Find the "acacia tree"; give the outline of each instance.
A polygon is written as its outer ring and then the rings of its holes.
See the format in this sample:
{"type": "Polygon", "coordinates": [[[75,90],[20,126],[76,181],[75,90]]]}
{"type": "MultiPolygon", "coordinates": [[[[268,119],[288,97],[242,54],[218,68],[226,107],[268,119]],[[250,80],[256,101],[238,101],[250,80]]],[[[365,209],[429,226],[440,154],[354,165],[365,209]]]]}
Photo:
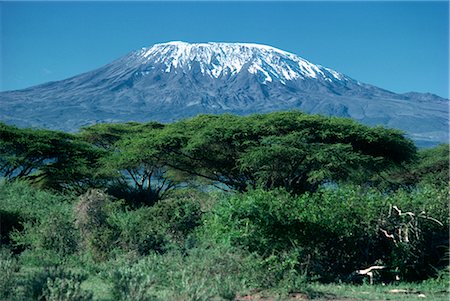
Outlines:
{"type": "Polygon", "coordinates": [[[258,138],[253,136],[253,125],[247,122],[244,118],[232,115],[201,115],[195,118],[181,121],[167,125],[165,129],[150,141],[146,141],[164,157],[167,165],[185,175],[184,180],[201,179],[206,180],[210,184],[215,185],[223,189],[232,189],[244,192],[249,184],[256,184],[254,176],[246,171],[240,169],[237,160],[247,147],[258,142],[258,138]]]}
{"type": "Polygon", "coordinates": [[[448,187],[449,181],[449,155],[450,151],[449,144],[441,144],[433,148],[426,149],[419,151],[418,156],[418,163],[413,165],[411,169],[414,178],[416,183],[422,182],[431,183],[448,187]]]}
{"type": "Polygon", "coordinates": [[[307,191],[315,191],[322,184],[328,182],[339,182],[350,181],[354,183],[368,183],[375,177],[379,177],[381,172],[393,166],[413,160],[415,153],[415,147],[411,140],[405,138],[400,131],[385,129],[380,127],[370,128],[349,119],[304,114],[293,112],[291,113],[277,113],[255,118],[258,127],[266,130],[266,134],[259,144],[246,150],[239,160],[241,168],[256,174],[258,183],[266,188],[282,187],[292,192],[299,193],[307,191]],[[283,120],[289,120],[286,127],[283,120]]]}
{"type": "Polygon", "coordinates": [[[156,122],[141,123],[133,122],[127,122],[125,123],[101,123],[81,128],[78,136],[85,141],[105,150],[114,150],[115,146],[115,143],[122,139],[129,137],[130,135],[142,133],[148,130],[156,129],[160,129],[165,126],[161,124],[156,122]]]}
{"type": "Polygon", "coordinates": [[[170,173],[170,169],[158,157],[152,149],[146,149],[144,153],[138,146],[140,142],[138,137],[134,136],[124,140],[116,144],[119,150],[107,157],[105,163],[105,167],[111,172],[116,174],[114,186],[117,192],[125,193],[132,202],[150,205],[161,199],[170,191],[176,187],[176,182],[170,173]]]}
{"type": "Polygon", "coordinates": [[[13,180],[21,178],[30,180],[35,183],[48,188],[61,189],[84,189],[89,186],[95,186],[94,170],[100,157],[104,154],[101,150],[95,148],[71,134],[55,131],[45,130],[23,129],[0,123],[0,172],[3,177],[9,180],[13,180]]]}
{"type": "Polygon", "coordinates": [[[50,140],[53,133],[46,131],[35,131],[28,129],[23,130],[16,127],[0,123],[0,167],[1,175],[5,178],[11,180],[18,178],[26,177],[37,169],[46,164],[46,160],[52,159],[55,155],[51,146],[48,142],[50,140]]]}
{"type": "Polygon", "coordinates": [[[101,160],[102,166],[98,172],[98,176],[109,179],[108,189],[110,193],[118,197],[124,198],[130,203],[134,205],[150,205],[162,198],[176,186],[176,179],[172,176],[170,168],[165,164],[164,159],[152,146],[144,141],[152,141],[154,136],[164,127],[162,124],[152,122],[143,124],[135,123],[113,124],[99,124],[83,129],[80,135],[86,140],[108,151],[108,155],[101,160]]]}
{"type": "Polygon", "coordinates": [[[449,144],[441,144],[431,148],[419,150],[416,160],[407,163],[390,170],[385,174],[388,181],[387,185],[395,187],[402,186],[414,186],[418,184],[430,184],[448,188],[449,182],[449,144]]]}
{"type": "Polygon", "coordinates": [[[253,147],[244,153],[239,160],[240,168],[251,172],[256,176],[258,184],[265,188],[270,189],[281,187],[293,192],[313,191],[317,189],[320,184],[326,181],[334,181],[348,178],[352,171],[362,165],[365,165],[370,160],[370,156],[355,153],[350,145],[341,143],[329,144],[317,142],[305,142],[295,134],[282,137],[276,137],[272,136],[264,138],[258,146],[253,147]]]}
{"type": "Polygon", "coordinates": [[[240,191],[244,191],[249,187],[261,186],[268,189],[282,187],[296,193],[316,190],[321,184],[331,181],[337,182],[349,180],[368,181],[390,166],[414,159],[416,149],[412,141],[404,137],[402,132],[378,127],[372,128],[348,119],[305,114],[298,112],[279,112],[267,114],[258,114],[245,117],[230,115],[203,115],[168,125],[156,136],[146,143],[165,156],[165,164],[191,175],[207,179],[214,183],[240,191]]]}

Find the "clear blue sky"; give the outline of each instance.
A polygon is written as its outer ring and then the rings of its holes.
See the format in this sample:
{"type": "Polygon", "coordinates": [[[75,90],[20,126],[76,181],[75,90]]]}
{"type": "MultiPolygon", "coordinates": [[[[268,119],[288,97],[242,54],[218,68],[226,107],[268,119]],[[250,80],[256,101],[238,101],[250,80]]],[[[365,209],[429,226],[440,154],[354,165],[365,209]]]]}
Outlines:
{"type": "Polygon", "coordinates": [[[1,16],[1,90],[19,89],[45,82],[62,79],[97,68],[131,51],[160,42],[179,40],[190,42],[220,41],[225,42],[248,42],[266,44],[297,54],[310,61],[342,72],[355,79],[396,92],[429,92],[448,97],[449,39],[449,5],[447,1],[401,2],[247,2],[236,1],[232,2],[0,2],[1,16]]]}

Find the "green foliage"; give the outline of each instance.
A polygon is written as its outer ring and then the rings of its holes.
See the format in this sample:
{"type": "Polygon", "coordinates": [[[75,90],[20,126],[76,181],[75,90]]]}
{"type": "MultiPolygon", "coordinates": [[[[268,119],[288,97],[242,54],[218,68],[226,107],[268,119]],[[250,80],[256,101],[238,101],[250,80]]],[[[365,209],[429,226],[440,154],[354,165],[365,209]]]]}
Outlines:
{"type": "Polygon", "coordinates": [[[88,142],[98,147],[106,149],[113,148],[115,143],[122,139],[131,135],[140,133],[150,129],[150,130],[154,129],[163,128],[164,125],[155,122],[151,122],[142,124],[134,122],[129,122],[125,123],[102,123],[82,128],[78,134],[83,140],[88,142]]]}
{"type": "Polygon", "coordinates": [[[164,200],[155,205],[149,211],[150,215],[148,217],[149,220],[154,222],[151,224],[160,223],[163,230],[170,238],[170,240],[177,243],[183,247],[185,241],[188,237],[201,223],[202,212],[199,203],[196,199],[186,198],[169,198],[171,199],[164,200]]]}
{"type": "Polygon", "coordinates": [[[112,273],[111,278],[113,285],[113,289],[112,293],[115,300],[123,301],[128,300],[146,301],[159,300],[152,292],[150,284],[152,282],[150,278],[151,276],[141,272],[137,271],[132,268],[123,268],[117,270],[112,273]]]}
{"type": "Polygon", "coordinates": [[[114,229],[117,237],[115,241],[121,252],[139,255],[144,255],[154,251],[161,253],[165,251],[168,240],[165,234],[161,229],[161,225],[157,218],[152,216],[150,208],[145,207],[134,210],[119,210],[111,215],[108,220],[114,229]]]}
{"type": "Polygon", "coordinates": [[[0,281],[0,300],[10,300],[13,296],[15,292],[19,276],[18,275],[20,268],[19,264],[17,261],[8,250],[2,248],[0,251],[0,275],[1,273],[0,281]]]}
{"type": "Polygon", "coordinates": [[[21,266],[25,266],[29,268],[39,268],[49,266],[55,266],[65,264],[69,261],[77,258],[77,254],[67,255],[59,253],[53,250],[38,249],[34,249],[30,247],[20,252],[18,259],[20,262],[21,266]]]}
{"type": "Polygon", "coordinates": [[[138,262],[129,266],[123,266],[115,269],[110,273],[113,284],[113,294],[116,299],[123,300],[210,300],[216,296],[226,300],[232,300],[237,293],[258,285],[258,277],[262,275],[262,271],[258,266],[258,261],[250,256],[245,256],[237,250],[218,247],[213,249],[202,248],[190,250],[186,256],[176,252],[169,253],[164,255],[151,254],[138,262]]]}
{"type": "Polygon", "coordinates": [[[58,278],[54,279],[48,279],[46,289],[43,294],[43,298],[47,301],[87,301],[92,300],[92,293],[86,291],[81,289],[81,283],[78,279],[68,278],[58,278]]]}
{"type": "Polygon", "coordinates": [[[449,233],[448,232],[449,221],[448,214],[448,189],[444,188],[426,185],[412,191],[400,190],[386,199],[392,206],[388,213],[386,213],[380,223],[380,229],[393,236],[389,240],[391,252],[387,260],[386,260],[392,269],[397,271],[402,278],[408,280],[423,280],[436,274],[436,268],[440,269],[444,268],[449,264],[445,257],[448,252],[449,233]],[[392,207],[395,206],[398,210],[392,207]]]}
{"type": "Polygon", "coordinates": [[[388,173],[388,177],[391,183],[397,186],[412,186],[422,184],[426,184],[437,185],[441,187],[447,187],[449,184],[449,175],[450,169],[449,160],[449,144],[442,144],[433,148],[425,149],[418,151],[417,159],[411,162],[393,170],[388,173]]]}
{"type": "Polygon", "coordinates": [[[81,289],[80,285],[87,278],[86,275],[72,271],[66,267],[62,266],[55,266],[51,267],[46,267],[29,274],[18,283],[17,294],[16,299],[21,300],[63,301],[73,301],[78,300],[83,301],[92,300],[92,294],[81,289]]]}
{"type": "Polygon", "coordinates": [[[143,137],[136,147],[143,151],[149,149],[149,153],[155,152],[165,160],[166,164],[191,176],[201,177],[239,191],[245,191],[249,186],[254,188],[260,185],[267,189],[281,187],[291,192],[300,193],[307,191],[315,191],[321,184],[332,181],[344,181],[357,178],[361,182],[368,181],[376,174],[389,167],[413,159],[415,154],[415,148],[412,142],[404,137],[400,131],[381,128],[369,128],[349,119],[326,117],[315,115],[308,115],[298,112],[285,112],[241,117],[230,115],[203,115],[168,125],[157,134],[148,138],[143,137]]]}
{"type": "Polygon", "coordinates": [[[59,154],[54,152],[52,146],[49,142],[56,138],[55,132],[47,131],[22,130],[13,126],[9,126],[3,123],[0,123],[0,160],[1,174],[6,178],[11,179],[23,177],[28,175],[38,168],[46,164],[45,161],[53,158],[59,154]]]}
{"type": "Polygon", "coordinates": [[[70,212],[65,212],[52,208],[48,210],[48,215],[40,219],[22,222],[23,230],[14,232],[11,236],[13,242],[24,249],[28,248],[38,252],[53,252],[60,256],[64,256],[74,254],[78,249],[78,236],[75,230],[73,218],[70,212]]]}
{"type": "Polygon", "coordinates": [[[0,209],[0,242],[3,246],[4,245],[10,244],[10,238],[9,236],[11,232],[15,229],[21,230],[23,227],[20,221],[20,217],[18,213],[10,212],[0,209]]]}
{"type": "Polygon", "coordinates": [[[164,126],[157,123],[100,124],[85,128],[77,136],[53,131],[20,129],[2,124],[0,145],[2,174],[7,178],[28,177],[46,187],[84,190],[88,187],[103,185],[109,181],[110,192],[128,200],[130,204],[143,204],[150,205],[162,198],[181,182],[187,183],[197,178],[207,179],[211,184],[242,191],[260,186],[266,189],[281,187],[291,192],[298,193],[317,190],[323,183],[356,180],[366,183],[382,171],[414,158],[415,150],[413,143],[396,130],[368,127],[347,119],[309,115],[298,112],[280,112],[242,117],[231,115],[204,115],[164,126]]]}
{"type": "Polygon", "coordinates": [[[268,191],[258,190],[231,197],[217,204],[204,220],[204,227],[201,233],[203,239],[209,238],[218,243],[242,247],[251,252],[256,252],[265,258],[279,258],[285,254],[297,253],[295,268],[303,273],[326,280],[346,279],[352,272],[377,263],[387,264],[392,271],[398,270],[405,279],[422,279],[434,273],[433,266],[438,266],[445,251],[444,243],[448,240],[446,212],[447,211],[446,192],[429,186],[413,192],[400,191],[390,194],[383,194],[374,190],[366,191],[352,187],[334,188],[330,187],[311,194],[304,194],[295,198],[283,191],[268,191]],[[396,229],[389,221],[389,207],[393,205],[416,212],[426,212],[426,216],[440,219],[443,224],[439,224],[428,219],[421,219],[415,228],[417,239],[410,239],[408,243],[394,244],[384,235],[382,230],[392,233],[396,229]]]}
{"type": "Polygon", "coordinates": [[[356,271],[374,265],[385,265],[387,274],[398,275],[404,280],[421,280],[436,275],[435,286],[443,284],[442,272],[448,265],[448,144],[416,153],[415,146],[398,131],[364,126],[348,119],[324,117],[294,112],[286,112],[242,117],[231,115],[204,115],[166,125],[154,123],[101,124],[86,128],[76,135],[42,130],[20,129],[0,124],[0,171],[4,177],[0,182],[0,240],[8,252],[0,252],[0,299],[16,300],[92,300],[92,295],[80,288],[87,275],[77,275],[72,269],[87,271],[98,279],[102,274],[106,290],[110,284],[114,298],[120,300],[232,300],[237,296],[256,290],[269,290],[281,298],[289,293],[308,291],[307,280],[336,281],[351,280],[356,271]],[[60,190],[40,190],[37,186],[60,190]],[[48,267],[65,264],[59,268],[48,267]]]}
{"type": "Polygon", "coordinates": [[[85,249],[89,251],[94,260],[102,260],[106,259],[110,250],[114,247],[114,243],[116,239],[116,232],[114,228],[108,221],[108,217],[114,209],[111,198],[101,190],[93,189],[80,196],[75,207],[75,225],[79,230],[85,249]]]}
{"type": "Polygon", "coordinates": [[[418,182],[447,186],[449,183],[449,155],[450,153],[449,144],[442,144],[430,149],[421,150],[418,155],[419,155],[419,163],[415,168],[413,172],[416,176],[418,178],[418,182]]]}
{"type": "Polygon", "coordinates": [[[136,124],[138,123],[128,123],[124,124],[100,124],[83,129],[80,135],[84,139],[106,150],[110,153],[101,160],[101,167],[98,172],[99,177],[110,178],[109,189],[109,193],[117,197],[126,199],[128,203],[134,206],[145,205],[151,205],[155,202],[163,198],[167,192],[171,191],[175,187],[177,183],[171,172],[160,153],[150,146],[141,147],[141,141],[144,137],[151,140],[153,136],[158,134],[163,127],[163,125],[156,123],[136,124]]]}
{"type": "Polygon", "coordinates": [[[189,196],[171,199],[163,200],[151,207],[144,207],[132,210],[121,202],[113,202],[111,198],[103,192],[98,190],[91,190],[80,197],[75,207],[76,226],[79,230],[83,245],[95,261],[102,261],[114,255],[127,254],[145,255],[154,252],[164,253],[172,246],[184,247],[188,242],[191,234],[201,222],[202,212],[198,200],[189,196]]]}
{"type": "Polygon", "coordinates": [[[435,301],[447,301],[449,294],[448,282],[444,283],[437,283],[433,280],[422,282],[414,282],[410,283],[404,282],[389,284],[383,284],[371,285],[369,284],[357,285],[341,283],[324,284],[320,283],[314,283],[310,285],[310,288],[318,298],[320,300],[327,300],[326,296],[331,296],[335,300],[385,300],[408,301],[432,300],[435,301]]]}
{"type": "Polygon", "coordinates": [[[70,198],[57,194],[40,190],[32,187],[24,182],[0,182],[0,211],[3,215],[10,218],[2,221],[2,225],[7,223],[9,219],[12,223],[7,227],[2,229],[2,235],[7,243],[14,243],[14,247],[20,250],[27,249],[33,250],[39,253],[47,253],[52,252],[61,256],[65,256],[74,253],[77,249],[77,244],[78,236],[73,226],[72,207],[70,198]]]}
{"type": "Polygon", "coordinates": [[[118,233],[117,244],[126,252],[134,252],[138,254],[143,255],[153,252],[163,253],[172,246],[183,247],[189,244],[189,238],[194,231],[201,223],[202,211],[198,200],[189,196],[173,198],[163,200],[151,207],[145,207],[134,210],[119,210],[112,214],[109,220],[118,233]]]}
{"type": "Polygon", "coordinates": [[[251,148],[241,157],[239,162],[242,170],[247,170],[255,175],[260,186],[269,189],[281,187],[293,192],[315,191],[323,182],[345,180],[350,176],[350,169],[363,165],[371,158],[355,153],[351,145],[338,143],[329,145],[322,143],[311,143],[303,141],[302,137],[294,134],[290,134],[284,137],[272,137],[264,138],[259,146],[251,148]]]}
{"type": "Polygon", "coordinates": [[[113,284],[113,296],[119,300],[235,300],[235,296],[257,291],[266,290],[285,296],[291,292],[307,291],[307,285],[303,276],[298,274],[293,268],[293,260],[291,255],[281,259],[264,259],[255,254],[251,254],[238,248],[233,248],[222,245],[210,245],[206,244],[183,252],[173,251],[162,255],[156,254],[151,254],[140,260],[131,264],[120,264],[118,269],[116,264],[111,263],[114,267],[110,272],[110,278],[113,284]]]}
{"type": "Polygon", "coordinates": [[[55,208],[59,208],[62,210],[70,210],[71,207],[72,197],[58,193],[42,190],[32,186],[27,181],[13,181],[15,182],[0,181],[0,209],[8,212],[17,214],[24,220],[32,220],[45,218],[49,209],[55,208]]]}
{"type": "Polygon", "coordinates": [[[0,175],[10,180],[26,178],[43,187],[56,189],[60,190],[65,189],[72,189],[81,190],[85,187],[94,185],[94,179],[93,168],[97,163],[98,159],[103,155],[103,152],[82,141],[73,135],[66,133],[46,130],[21,129],[1,123],[0,124],[0,175]]]}

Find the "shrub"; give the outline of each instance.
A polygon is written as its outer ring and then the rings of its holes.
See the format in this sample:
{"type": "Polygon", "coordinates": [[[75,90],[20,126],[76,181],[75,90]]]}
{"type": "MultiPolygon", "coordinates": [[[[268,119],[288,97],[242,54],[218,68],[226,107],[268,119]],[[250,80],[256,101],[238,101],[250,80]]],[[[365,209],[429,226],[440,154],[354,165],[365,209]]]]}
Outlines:
{"type": "Polygon", "coordinates": [[[72,278],[65,278],[47,279],[47,286],[43,294],[43,298],[47,301],[87,301],[92,300],[92,293],[81,289],[81,284],[80,280],[72,278]]]}
{"type": "Polygon", "coordinates": [[[127,269],[123,268],[113,271],[111,274],[111,280],[113,284],[113,288],[112,293],[115,299],[120,301],[123,300],[130,300],[143,301],[158,300],[156,296],[152,294],[151,285],[151,276],[140,272],[133,268],[127,269]]]}
{"type": "Polygon", "coordinates": [[[436,186],[425,185],[411,191],[401,190],[387,197],[387,201],[390,205],[390,209],[381,221],[380,226],[385,232],[385,238],[389,243],[390,253],[386,260],[386,262],[392,270],[396,270],[403,280],[424,280],[431,276],[435,276],[439,270],[448,266],[448,244],[449,240],[448,225],[448,189],[436,186]]]}
{"type": "Polygon", "coordinates": [[[49,208],[47,216],[41,219],[33,220],[29,220],[23,223],[23,230],[14,232],[11,237],[15,244],[31,250],[52,252],[60,256],[65,256],[73,254],[78,250],[78,237],[74,227],[73,219],[70,212],[62,212],[54,208],[49,208]]]}
{"type": "Polygon", "coordinates": [[[18,279],[18,273],[20,268],[17,261],[7,249],[0,249],[0,276],[1,274],[0,281],[0,300],[9,300],[13,295],[17,285],[18,279]]]}
{"type": "Polygon", "coordinates": [[[113,209],[113,205],[109,196],[100,190],[92,189],[80,196],[75,208],[75,223],[80,232],[85,248],[87,249],[95,260],[102,260],[106,259],[109,252],[114,246],[116,231],[108,221],[108,216],[113,209]]]}
{"type": "Polygon", "coordinates": [[[83,301],[92,299],[92,294],[81,289],[80,285],[87,278],[86,275],[74,272],[63,266],[55,266],[51,267],[46,267],[30,274],[22,280],[19,285],[18,294],[19,299],[24,300],[67,301],[74,301],[79,300],[83,301]]]}
{"type": "Polygon", "coordinates": [[[113,269],[110,276],[113,284],[113,294],[116,299],[121,300],[210,300],[215,297],[230,300],[234,299],[238,292],[258,287],[261,282],[260,278],[266,274],[256,257],[248,255],[239,250],[216,246],[211,249],[207,247],[191,249],[185,255],[174,251],[161,255],[154,253],[129,266],[123,266],[113,269]]]}
{"type": "Polygon", "coordinates": [[[1,221],[3,241],[9,243],[15,248],[15,252],[22,251],[26,249],[29,253],[33,251],[40,253],[50,253],[55,254],[61,257],[75,253],[77,251],[78,237],[74,227],[72,211],[71,198],[63,195],[39,190],[30,186],[25,182],[20,182],[16,181],[11,183],[4,182],[0,182],[0,219],[1,221]]]}
{"type": "Polygon", "coordinates": [[[152,218],[152,224],[159,223],[164,232],[170,236],[170,240],[179,244],[179,245],[183,245],[188,235],[192,233],[194,229],[200,225],[202,213],[199,202],[195,199],[191,198],[172,198],[170,199],[164,200],[153,206],[149,212],[152,218]]]}
{"type": "Polygon", "coordinates": [[[433,274],[433,266],[437,266],[445,251],[445,243],[448,239],[445,215],[447,204],[444,191],[431,187],[426,187],[413,191],[401,191],[385,194],[372,190],[365,190],[354,187],[337,187],[331,186],[314,193],[307,193],[296,197],[280,190],[269,191],[257,190],[232,196],[217,204],[205,218],[200,234],[203,240],[210,239],[217,243],[241,247],[251,252],[256,252],[268,260],[273,257],[276,262],[288,254],[289,262],[295,262],[295,269],[301,274],[307,273],[310,277],[317,277],[324,281],[344,280],[355,271],[379,263],[386,265],[392,271],[401,270],[400,274],[409,280],[421,279],[433,274]],[[444,222],[443,226],[425,219],[420,221],[416,239],[406,245],[394,244],[383,234],[382,229],[390,231],[394,228],[387,227],[389,211],[389,206],[395,204],[418,214],[424,210],[429,217],[435,217],[444,222]]]}
{"type": "Polygon", "coordinates": [[[9,214],[15,214],[21,221],[37,220],[44,219],[47,215],[50,208],[56,208],[61,211],[70,212],[72,204],[72,197],[37,189],[31,186],[26,181],[16,181],[12,182],[0,181],[0,210],[6,211],[9,214]]]}
{"type": "Polygon", "coordinates": [[[184,247],[189,241],[189,237],[201,222],[201,205],[197,199],[189,197],[181,197],[179,198],[172,198],[160,201],[151,207],[144,207],[134,210],[118,210],[112,213],[108,220],[118,232],[117,245],[127,252],[135,252],[141,255],[145,255],[155,251],[161,253],[169,249],[171,245],[179,247],[184,247]]]}
{"type": "Polygon", "coordinates": [[[20,222],[21,222],[20,215],[16,212],[10,212],[3,210],[0,209],[0,243],[3,245],[7,245],[11,243],[9,235],[14,229],[21,230],[23,229],[23,227],[20,222]]]}
{"type": "Polygon", "coordinates": [[[115,251],[123,251],[127,253],[133,253],[137,255],[144,255],[154,251],[161,253],[165,250],[165,246],[168,242],[167,238],[158,223],[159,221],[151,215],[151,208],[144,207],[134,210],[119,210],[115,212],[110,216],[109,221],[117,232],[117,236],[116,245],[121,249],[115,251]]]}
{"type": "Polygon", "coordinates": [[[202,213],[199,202],[195,198],[189,197],[173,198],[160,201],[151,207],[143,207],[133,210],[126,207],[122,201],[114,201],[104,192],[97,190],[91,190],[80,197],[75,209],[76,225],[80,232],[84,246],[92,256],[94,260],[105,260],[113,253],[117,255],[122,252],[144,255],[154,252],[162,253],[168,250],[171,246],[184,247],[188,238],[200,223],[202,213]]]}

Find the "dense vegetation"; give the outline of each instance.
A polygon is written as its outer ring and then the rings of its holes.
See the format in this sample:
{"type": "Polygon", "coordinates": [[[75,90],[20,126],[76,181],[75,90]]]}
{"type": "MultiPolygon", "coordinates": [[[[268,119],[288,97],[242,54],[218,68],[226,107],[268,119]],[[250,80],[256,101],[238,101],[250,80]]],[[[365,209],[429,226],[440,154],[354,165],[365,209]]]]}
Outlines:
{"type": "Polygon", "coordinates": [[[356,271],[375,265],[386,267],[375,275],[375,282],[426,281],[446,290],[448,263],[448,197],[449,145],[419,151],[400,131],[379,127],[371,128],[348,119],[285,112],[243,117],[231,115],[204,115],[166,125],[154,123],[99,124],[84,128],[77,135],[46,130],[22,129],[0,123],[0,237],[2,245],[0,251],[0,300],[215,300],[237,300],[246,294],[265,292],[285,298],[291,293],[300,292],[314,296],[313,283],[362,283],[370,280],[356,271]]]}

